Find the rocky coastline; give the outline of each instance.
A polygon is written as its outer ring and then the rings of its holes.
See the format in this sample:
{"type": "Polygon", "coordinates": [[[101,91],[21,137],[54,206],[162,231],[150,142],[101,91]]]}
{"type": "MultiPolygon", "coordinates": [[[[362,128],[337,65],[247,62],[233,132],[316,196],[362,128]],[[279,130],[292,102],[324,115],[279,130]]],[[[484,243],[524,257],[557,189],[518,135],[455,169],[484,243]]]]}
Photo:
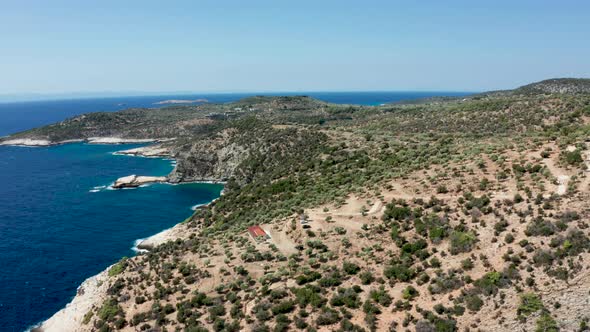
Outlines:
{"type": "Polygon", "coordinates": [[[113,266],[109,266],[103,271],[98,274],[88,278],[78,287],[75,297],[62,309],[36,327],[30,330],[33,332],[53,332],[76,331],[84,330],[84,319],[86,315],[92,308],[100,305],[107,298],[107,291],[110,286],[108,271],[113,266]]]}
{"type": "MultiPolygon", "coordinates": [[[[107,297],[107,291],[111,284],[112,278],[110,278],[108,271],[113,267],[111,265],[97,275],[87,278],[78,288],[75,297],[62,309],[46,320],[39,325],[30,330],[33,332],[52,332],[75,331],[90,331],[91,327],[84,324],[85,315],[94,307],[100,306],[107,297]]],[[[136,245],[138,252],[146,252],[161,244],[181,238],[187,233],[187,226],[183,221],[174,226],[139,241],[136,245]]],[[[200,205],[201,209],[216,201],[214,200],[206,204],[200,205]]]]}
{"type": "MultiPolygon", "coordinates": [[[[31,329],[32,332],[90,331],[93,327],[84,325],[85,315],[93,308],[101,305],[107,297],[107,291],[111,284],[111,279],[108,272],[112,265],[98,274],[88,278],[79,286],[73,299],[62,309],[46,320],[31,329]]],[[[186,234],[186,223],[180,222],[174,226],[139,241],[136,246],[138,252],[146,252],[161,244],[181,238],[186,234]]],[[[116,180],[112,186],[114,189],[132,188],[151,183],[164,183],[169,182],[167,177],[129,175],[116,180]]],[[[149,145],[149,146],[119,151],[113,154],[156,158],[171,157],[173,151],[160,145],[149,145]]],[[[103,138],[96,144],[117,144],[132,143],[128,140],[103,138]]],[[[225,183],[216,179],[208,179],[201,181],[178,181],[184,183],[192,182],[209,183],[225,183]]],[[[205,207],[214,202],[214,200],[206,204],[202,204],[199,208],[205,207]]],[[[135,140],[135,142],[149,142],[144,140],[135,140]]],[[[55,142],[44,146],[56,145],[55,142]]]]}
{"type": "Polygon", "coordinates": [[[138,139],[114,137],[91,137],[83,139],[73,139],[58,141],[54,141],[44,138],[15,138],[7,137],[0,141],[0,145],[9,146],[37,147],[41,147],[61,145],[71,143],[85,142],[89,144],[122,144],[145,143],[153,143],[162,142],[168,140],[154,139],[138,139]]]}

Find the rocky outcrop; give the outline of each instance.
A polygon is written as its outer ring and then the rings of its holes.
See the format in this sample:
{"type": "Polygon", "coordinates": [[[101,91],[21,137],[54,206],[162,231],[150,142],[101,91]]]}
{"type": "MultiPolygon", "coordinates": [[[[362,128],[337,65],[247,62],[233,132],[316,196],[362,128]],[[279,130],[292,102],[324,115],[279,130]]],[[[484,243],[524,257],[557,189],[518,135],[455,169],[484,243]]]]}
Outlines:
{"type": "Polygon", "coordinates": [[[171,155],[171,152],[169,148],[158,145],[152,145],[148,146],[120,151],[115,154],[124,155],[140,156],[147,157],[166,157],[171,155]]]}
{"type": "Polygon", "coordinates": [[[120,144],[141,143],[150,143],[156,141],[153,139],[135,139],[115,137],[89,137],[88,139],[87,137],[87,142],[91,144],[120,144]]]}
{"type": "Polygon", "coordinates": [[[173,227],[160,232],[140,241],[136,246],[137,249],[142,251],[151,250],[155,247],[168,241],[173,241],[179,238],[182,238],[184,234],[186,234],[188,230],[186,223],[179,223],[173,227]]]}
{"type": "Polygon", "coordinates": [[[100,305],[107,297],[107,291],[110,286],[108,272],[110,267],[102,272],[85,280],[78,288],[76,296],[66,306],[40,325],[33,331],[52,332],[75,331],[82,331],[91,330],[93,326],[88,326],[84,324],[84,317],[93,308],[100,305]]]}
{"type": "Polygon", "coordinates": [[[234,175],[240,163],[248,157],[249,151],[246,147],[233,143],[226,144],[223,142],[211,140],[212,141],[200,141],[193,144],[186,150],[179,150],[173,155],[177,162],[176,166],[169,176],[169,181],[174,183],[183,182],[203,181],[222,182],[226,181],[234,175]]]}
{"type": "Polygon", "coordinates": [[[22,146],[49,146],[53,144],[51,141],[44,139],[39,139],[25,138],[23,139],[9,139],[2,141],[0,141],[0,145],[22,146]]]}
{"type": "Polygon", "coordinates": [[[112,187],[117,189],[138,187],[144,184],[160,182],[164,182],[168,179],[166,177],[146,176],[129,175],[129,176],[119,178],[115,182],[112,187]]]}
{"type": "Polygon", "coordinates": [[[48,140],[42,139],[32,139],[26,138],[28,139],[11,139],[0,142],[0,145],[6,145],[25,146],[48,146],[52,144],[53,143],[48,140]]]}

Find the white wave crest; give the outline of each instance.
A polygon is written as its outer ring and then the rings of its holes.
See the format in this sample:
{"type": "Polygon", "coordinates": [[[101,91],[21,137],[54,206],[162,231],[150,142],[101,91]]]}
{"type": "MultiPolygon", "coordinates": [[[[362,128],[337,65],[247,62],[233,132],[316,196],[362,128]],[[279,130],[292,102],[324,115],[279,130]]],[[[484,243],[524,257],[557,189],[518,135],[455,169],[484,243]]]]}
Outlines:
{"type": "Polygon", "coordinates": [[[141,249],[137,247],[140,243],[144,241],[146,239],[136,239],[133,243],[133,247],[130,249],[133,251],[138,254],[144,253],[149,251],[145,249],[141,249]]]}
{"type": "Polygon", "coordinates": [[[207,204],[197,204],[193,206],[192,205],[191,210],[195,211],[200,207],[205,205],[207,204]]]}

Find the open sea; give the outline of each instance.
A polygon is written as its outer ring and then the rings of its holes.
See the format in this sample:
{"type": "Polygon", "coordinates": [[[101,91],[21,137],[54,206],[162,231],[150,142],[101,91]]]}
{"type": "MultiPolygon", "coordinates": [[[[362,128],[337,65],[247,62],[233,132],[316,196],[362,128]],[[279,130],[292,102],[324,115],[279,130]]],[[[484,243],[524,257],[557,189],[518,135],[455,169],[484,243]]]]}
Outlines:
{"type": "MultiPolygon", "coordinates": [[[[186,184],[178,185],[156,184],[134,189],[109,190],[108,186],[120,177],[132,174],[145,175],[167,175],[173,168],[173,160],[114,155],[113,152],[141,145],[93,145],[75,143],[60,146],[35,148],[0,146],[0,331],[23,331],[35,324],[48,318],[67,304],[75,294],[77,287],[87,278],[98,273],[124,256],[134,255],[132,248],[136,240],[150,236],[174,225],[191,215],[193,206],[209,202],[219,196],[223,186],[211,184],[186,184]]],[[[155,102],[171,99],[192,99],[205,98],[212,102],[230,102],[253,94],[215,94],[209,95],[131,97],[0,103],[0,136],[56,122],[79,114],[100,111],[112,112],[130,107],[156,107],[155,102]]],[[[281,93],[280,95],[307,95],[329,102],[351,104],[375,105],[395,101],[435,96],[461,96],[467,94],[456,92],[339,92],[319,93],[281,93]]]]}

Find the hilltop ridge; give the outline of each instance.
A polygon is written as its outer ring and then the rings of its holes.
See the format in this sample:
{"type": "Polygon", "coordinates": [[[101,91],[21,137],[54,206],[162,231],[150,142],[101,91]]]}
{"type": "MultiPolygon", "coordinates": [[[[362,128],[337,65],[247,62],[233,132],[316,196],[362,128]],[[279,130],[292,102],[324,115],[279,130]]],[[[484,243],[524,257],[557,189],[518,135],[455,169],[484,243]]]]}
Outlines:
{"type": "Polygon", "coordinates": [[[515,89],[514,93],[549,93],[572,94],[582,94],[590,93],[590,79],[582,78],[555,78],[541,81],[526,85],[515,89]]]}
{"type": "Polygon", "coordinates": [[[478,98],[489,96],[525,95],[526,95],[559,94],[565,95],[586,94],[590,94],[590,79],[584,78],[553,78],[531,83],[509,90],[502,90],[485,92],[471,97],[478,98]]]}

